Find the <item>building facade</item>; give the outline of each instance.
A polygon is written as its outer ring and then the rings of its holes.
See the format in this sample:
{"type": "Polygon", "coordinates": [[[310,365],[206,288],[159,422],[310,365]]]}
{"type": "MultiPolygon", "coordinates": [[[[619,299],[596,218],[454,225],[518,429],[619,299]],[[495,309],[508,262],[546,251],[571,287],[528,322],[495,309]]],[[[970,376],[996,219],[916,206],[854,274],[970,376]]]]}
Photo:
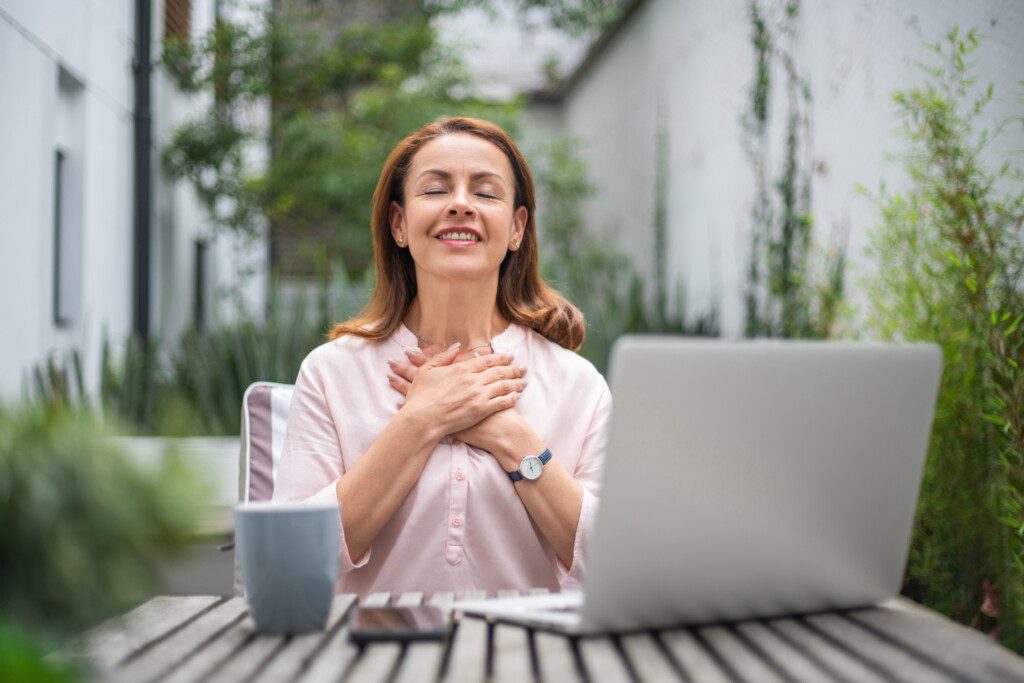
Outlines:
{"type": "MultiPolygon", "coordinates": [[[[749,111],[755,61],[748,0],[705,2],[670,0],[626,1],[627,12],[558,89],[528,106],[525,130],[532,136],[568,135],[576,139],[596,190],[585,204],[586,228],[607,244],[629,254],[640,268],[652,273],[654,258],[666,258],[668,274],[686,286],[688,311],[695,316],[715,308],[727,337],[743,334],[745,277],[750,254],[754,172],[744,148],[743,115],[749,111]],[[654,240],[655,185],[659,153],[664,154],[666,176],[666,250],[656,256],[654,240]]],[[[996,97],[989,109],[993,121],[1019,112],[1021,67],[1024,62],[1024,4],[1012,0],[880,2],[876,0],[801,2],[790,52],[811,93],[808,153],[814,170],[811,212],[819,245],[828,246],[834,235],[848,247],[847,289],[855,306],[863,301],[862,280],[873,268],[864,253],[869,233],[877,219],[873,206],[856,191],[858,183],[874,191],[882,181],[897,191],[906,182],[901,170],[886,157],[904,150],[891,93],[924,82],[918,63],[930,60],[925,44],[939,42],[953,27],[978,28],[985,38],[974,56],[980,82],[993,82],[996,97]]],[[[784,140],[782,121],[786,94],[775,87],[770,138],[771,177],[777,177],[784,140]]],[[[993,169],[1007,159],[1020,165],[1024,133],[1019,125],[1007,127],[1001,145],[992,149],[993,169]]],[[[783,10],[783,2],[761,2],[769,18],[783,10]]]]}
{"type": "Polygon", "coordinates": [[[160,168],[160,153],[175,126],[206,105],[205,96],[181,94],[158,65],[162,39],[171,34],[194,39],[213,27],[218,9],[216,0],[117,0],[0,0],[0,294],[0,315],[5,333],[0,341],[0,399],[12,400],[28,392],[32,368],[53,355],[63,358],[73,350],[81,353],[87,389],[97,389],[102,344],[107,338],[115,349],[141,324],[160,339],[173,340],[185,327],[216,317],[216,291],[238,282],[240,270],[256,267],[257,276],[248,278],[243,289],[254,309],[260,307],[266,248],[217,235],[190,186],[168,179],[160,168]],[[139,213],[148,238],[148,257],[135,265],[138,246],[136,181],[138,86],[135,77],[138,9],[148,4],[150,14],[149,135],[149,211],[139,213]],[[145,322],[140,324],[140,296],[145,322]]]}

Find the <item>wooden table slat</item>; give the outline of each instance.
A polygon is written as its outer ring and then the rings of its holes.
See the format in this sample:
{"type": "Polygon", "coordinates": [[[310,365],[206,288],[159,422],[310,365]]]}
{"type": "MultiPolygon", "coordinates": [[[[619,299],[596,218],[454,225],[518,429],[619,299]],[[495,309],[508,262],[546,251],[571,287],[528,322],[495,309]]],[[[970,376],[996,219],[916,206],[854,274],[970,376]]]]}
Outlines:
{"type": "Polygon", "coordinates": [[[389,605],[391,597],[390,593],[384,592],[378,592],[376,593],[371,593],[364,599],[359,600],[359,605],[366,607],[384,607],[389,605]]]}
{"type": "Polygon", "coordinates": [[[407,592],[401,594],[398,598],[395,604],[400,607],[409,607],[422,605],[423,599],[423,592],[407,592]]]}
{"type": "Polygon", "coordinates": [[[756,681],[766,683],[782,683],[783,679],[773,667],[771,662],[765,660],[755,651],[750,648],[727,627],[723,626],[711,626],[698,629],[699,634],[710,648],[718,655],[720,666],[723,661],[736,673],[740,680],[756,681]]]}
{"type": "Polygon", "coordinates": [[[620,639],[621,645],[638,676],[641,681],[673,681],[682,680],[679,674],[662,650],[655,638],[646,633],[624,635],[620,639]]]}
{"type": "Polygon", "coordinates": [[[1024,660],[979,631],[965,627],[904,598],[896,598],[877,608],[852,612],[847,616],[864,626],[875,629],[902,646],[935,658],[943,663],[952,671],[960,673],[965,680],[1006,681],[1024,681],[1024,660]]]}
{"type": "MultiPolygon", "coordinates": [[[[444,680],[457,683],[466,682],[477,683],[485,678],[486,657],[489,644],[489,630],[487,622],[482,619],[463,617],[458,620],[446,668],[444,680]]],[[[486,591],[467,591],[463,596],[464,601],[486,599],[486,591]]]]}
{"type": "Polygon", "coordinates": [[[834,677],[834,673],[807,656],[761,621],[751,621],[738,624],[736,628],[739,633],[779,666],[787,680],[811,683],[834,677]]]}
{"type": "MultiPolygon", "coordinates": [[[[441,665],[448,642],[413,642],[408,645],[395,676],[395,683],[413,683],[434,680],[438,677],[441,665]]],[[[448,613],[454,600],[454,592],[439,592],[432,595],[427,604],[438,607],[448,613]]]]}
{"type": "Polygon", "coordinates": [[[621,656],[612,639],[605,637],[580,638],[577,642],[581,659],[589,680],[593,683],[601,683],[605,681],[618,682],[630,680],[630,674],[626,663],[621,656]]]}
{"type": "Polygon", "coordinates": [[[163,678],[174,668],[187,660],[202,647],[246,614],[247,609],[244,598],[234,598],[218,605],[211,610],[204,613],[186,628],[181,629],[148,651],[142,656],[128,662],[115,670],[113,679],[135,683],[163,678]]]}
{"type": "Polygon", "coordinates": [[[507,681],[511,683],[518,683],[532,679],[533,675],[533,669],[528,632],[525,628],[508,624],[498,624],[494,627],[493,640],[494,653],[493,658],[493,676],[495,681],[507,681]]]}
{"type": "MultiPolygon", "coordinates": [[[[112,619],[86,633],[82,638],[82,646],[91,662],[101,670],[108,670],[142,648],[177,628],[203,611],[222,601],[218,596],[199,596],[179,597],[161,596],[149,600],[123,616],[112,619]]],[[[79,647],[73,645],[71,649],[75,651],[79,647]]]]}
{"type": "MultiPolygon", "coordinates": [[[[331,681],[339,681],[355,660],[359,654],[357,646],[349,640],[349,628],[347,620],[333,631],[306,668],[299,676],[297,680],[310,682],[331,681]]],[[[383,594],[385,605],[390,596],[383,594]]],[[[373,600],[378,601],[382,599],[378,597],[373,600]]]]}
{"type": "Polygon", "coordinates": [[[845,617],[834,613],[808,615],[805,620],[811,627],[831,636],[836,643],[841,643],[867,661],[875,662],[880,669],[886,672],[899,672],[899,677],[905,680],[923,680],[942,681],[955,680],[940,668],[924,664],[893,643],[877,637],[873,635],[845,617]]]}
{"type": "Polygon", "coordinates": [[[288,642],[288,636],[263,634],[257,632],[255,622],[248,616],[242,623],[243,628],[246,632],[246,644],[241,648],[233,653],[223,664],[218,667],[214,678],[219,683],[231,683],[250,680],[265,666],[269,664],[270,659],[280,652],[288,642]]]}
{"type": "Polygon", "coordinates": [[[340,627],[338,622],[346,617],[355,599],[355,595],[349,594],[335,595],[325,630],[311,633],[298,634],[292,637],[287,647],[283,650],[259,672],[254,680],[267,683],[293,680],[307,667],[314,657],[318,648],[325,646],[335,629],[340,627]]]}
{"type": "Polygon", "coordinates": [[[687,676],[689,680],[704,683],[732,683],[732,680],[703,645],[690,631],[684,630],[660,631],[659,637],[674,657],[687,676]]]}
{"type": "Polygon", "coordinates": [[[407,646],[405,654],[402,658],[394,679],[395,683],[410,683],[436,680],[440,672],[441,663],[444,655],[446,644],[437,642],[413,642],[407,646]]]}
{"type": "Polygon", "coordinates": [[[540,679],[545,683],[568,683],[582,680],[572,648],[571,642],[567,637],[543,631],[534,631],[534,646],[536,650],[540,679]]]}
{"type": "MultiPolygon", "coordinates": [[[[489,676],[496,681],[626,681],[698,681],[702,683],[793,681],[797,683],[820,681],[872,682],[877,681],[1024,681],[1024,660],[985,637],[901,598],[875,608],[706,627],[573,640],[565,636],[454,614],[459,623],[450,642],[372,643],[361,649],[349,641],[347,618],[356,599],[355,595],[336,596],[326,630],[314,633],[278,636],[258,634],[241,598],[226,601],[207,596],[155,598],[122,617],[108,621],[74,640],[65,650],[68,656],[88,655],[100,681],[130,682],[253,681],[268,683],[297,680],[406,683],[437,680],[442,672],[446,681],[480,681],[489,676]]],[[[361,600],[363,606],[412,606],[424,603],[423,592],[398,594],[374,593],[361,600]]],[[[427,602],[451,610],[453,593],[436,593],[427,602]]],[[[470,601],[487,597],[479,590],[462,596],[470,601]]],[[[518,595],[519,591],[500,591],[499,597],[518,595]]]]}
{"type": "Polygon", "coordinates": [[[368,643],[363,649],[360,655],[355,661],[350,672],[347,676],[348,680],[363,683],[371,683],[388,681],[396,667],[402,654],[402,644],[395,642],[368,643]]]}
{"type": "Polygon", "coordinates": [[[780,637],[790,642],[807,657],[817,662],[821,666],[829,671],[829,678],[834,680],[861,683],[879,683],[887,679],[878,670],[867,665],[857,657],[828,641],[796,619],[784,618],[769,621],[766,625],[780,637]]]}
{"type": "MultiPolygon", "coordinates": [[[[381,642],[377,643],[368,643],[362,650],[351,671],[348,675],[349,680],[370,683],[378,681],[383,682],[389,680],[392,674],[397,668],[403,653],[403,648],[401,644],[394,642],[381,642]]],[[[394,601],[395,607],[409,607],[418,605],[422,602],[423,594],[419,592],[408,592],[396,597],[394,601]]],[[[368,597],[367,601],[379,601],[383,599],[378,593],[368,597]]]]}
{"type": "Polygon", "coordinates": [[[443,610],[448,610],[450,611],[455,600],[455,596],[454,592],[439,592],[434,594],[433,594],[428,602],[428,604],[439,607],[443,610]]]}

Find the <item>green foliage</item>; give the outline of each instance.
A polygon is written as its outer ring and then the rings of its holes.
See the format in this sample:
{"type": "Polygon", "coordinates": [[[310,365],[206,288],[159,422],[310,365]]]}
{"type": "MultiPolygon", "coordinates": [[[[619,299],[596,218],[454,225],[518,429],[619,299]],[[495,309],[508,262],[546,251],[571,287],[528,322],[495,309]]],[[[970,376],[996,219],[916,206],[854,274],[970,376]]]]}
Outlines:
{"type": "MultiPolygon", "coordinates": [[[[618,336],[626,332],[709,335],[717,335],[717,318],[714,312],[690,321],[686,315],[684,291],[679,288],[676,311],[669,308],[664,271],[654,284],[652,296],[647,282],[626,256],[604,246],[585,229],[581,203],[594,191],[587,178],[586,167],[576,150],[576,142],[569,138],[557,138],[533,156],[532,166],[542,206],[539,229],[542,242],[542,270],[546,278],[583,311],[587,321],[587,337],[581,353],[603,371],[612,345],[618,336]]],[[[658,182],[663,191],[656,192],[655,233],[665,230],[664,192],[667,182],[658,182]]],[[[655,260],[663,259],[663,249],[656,247],[655,260]]],[[[656,245],[664,242],[656,238],[656,245]]]]}
{"type": "Polygon", "coordinates": [[[182,338],[174,355],[172,380],[198,412],[198,430],[192,433],[235,435],[240,431],[239,415],[244,390],[255,381],[294,383],[302,361],[311,350],[323,342],[331,320],[329,310],[344,319],[356,311],[355,303],[339,297],[331,305],[323,291],[315,308],[303,297],[288,305],[281,301],[280,292],[272,295],[267,314],[262,321],[247,319],[209,331],[188,331],[182,338]]]}
{"type": "Polygon", "coordinates": [[[282,3],[264,17],[258,31],[222,19],[211,33],[194,44],[172,42],[165,44],[163,62],[183,90],[213,89],[217,97],[207,112],[177,129],[162,158],[170,176],[189,180],[221,226],[241,233],[258,234],[267,219],[271,224],[275,270],[282,275],[312,277],[322,257],[358,280],[373,262],[369,226],[372,192],[388,152],[409,131],[444,114],[481,115],[513,130],[518,103],[499,105],[478,101],[470,95],[469,80],[457,61],[440,51],[430,21],[433,12],[413,3],[394,16],[380,19],[368,4],[352,10],[354,18],[339,19],[326,4],[282,3]],[[266,168],[256,169],[243,163],[247,148],[268,141],[271,154],[266,168]],[[271,103],[270,140],[248,113],[261,103],[271,103]]]}
{"type": "Polygon", "coordinates": [[[197,526],[204,486],[176,455],[169,453],[154,467],[144,468],[132,460],[99,429],[93,417],[86,413],[33,407],[12,408],[0,407],[0,520],[0,604],[3,618],[30,632],[52,637],[75,632],[150,594],[162,563],[169,554],[181,549],[197,526]]]}
{"type": "Polygon", "coordinates": [[[972,73],[971,57],[979,45],[978,32],[953,29],[941,43],[930,46],[938,63],[925,67],[926,83],[894,94],[909,150],[898,158],[911,182],[906,192],[892,192],[883,186],[873,197],[881,222],[872,236],[870,252],[878,265],[878,274],[870,285],[874,327],[886,338],[935,341],[944,349],[945,366],[916,523],[905,591],[913,598],[965,623],[995,622],[995,631],[1005,644],[1018,651],[1024,650],[1024,419],[1024,333],[1024,243],[1020,229],[1024,220],[1024,175],[1007,163],[994,170],[990,165],[1001,124],[992,130],[985,124],[986,107],[993,97],[992,85],[981,87],[972,73]]]}
{"type": "Polygon", "coordinates": [[[750,96],[750,110],[743,119],[747,155],[751,162],[755,178],[755,200],[752,209],[751,251],[745,300],[747,336],[827,338],[833,329],[843,294],[846,248],[833,248],[824,254],[814,247],[811,202],[810,122],[811,98],[809,84],[799,76],[792,49],[800,4],[795,0],[786,1],[776,29],[757,0],[750,0],[751,41],[755,52],[755,71],[750,96]],[[772,108],[772,71],[777,67],[783,69],[786,101],[784,152],[781,169],[775,179],[770,181],[769,137],[772,108]]]}
{"type": "Polygon", "coordinates": [[[69,665],[47,659],[45,650],[38,638],[27,633],[13,624],[7,623],[0,616],[0,683],[18,683],[31,681],[33,683],[62,683],[80,680],[83,674],[69,665]]]}
{"type": "Polygon", "coordinates": [[[68,407],[95,411],[102,408],[102,414],[113,422],[114,427],[130,434],[183,437],[199,435],[238,435],[242,394],[254,381],[294,382],[303,359],[314,347],[322,343],[332,322],[353,316],[365,303],[367,286],[337,277],[334,282],[322,281],[311,296],[303,290],[286,297],[282,284],[272,286],[266,314],[261,318],[245,315],[209,330],[187,330],[168,351],[154,339],[144,342],[132,334],[118,351],[105,339],[100,366],[100,401],[97,407],[85,395],[79,352],[73,352],[63,358],[53,357],[34,369],[35,385],[32,397],[34,403],[55,411],[68,407]]]}

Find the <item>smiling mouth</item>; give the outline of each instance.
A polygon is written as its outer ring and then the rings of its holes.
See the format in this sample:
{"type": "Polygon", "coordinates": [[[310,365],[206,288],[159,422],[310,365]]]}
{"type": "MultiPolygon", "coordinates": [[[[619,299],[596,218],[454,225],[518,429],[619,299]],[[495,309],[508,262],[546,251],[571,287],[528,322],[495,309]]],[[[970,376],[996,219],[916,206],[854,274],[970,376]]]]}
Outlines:
{"type": "Polygon", "coordinates": [[[457,231],[449,230],[436,235],[435,239],[448,243],[459,244],[472,244],[480,241],[480,237],[475,233],[467,231],[457,231]]]}

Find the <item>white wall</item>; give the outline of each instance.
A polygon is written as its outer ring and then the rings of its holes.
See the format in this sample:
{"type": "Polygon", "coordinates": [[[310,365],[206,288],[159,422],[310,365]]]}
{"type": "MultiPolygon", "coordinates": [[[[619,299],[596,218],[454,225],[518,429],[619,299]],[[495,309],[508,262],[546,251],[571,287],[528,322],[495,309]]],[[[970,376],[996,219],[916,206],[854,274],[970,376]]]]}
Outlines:
{"type": "MultiPolygon", "coordinates": [[[[0,0],[0,321],[0,401],[22,396],[31,367],[53,353],[81,350],[88,387],[96,388],[103,335],[118,344],[131,332],[133,227],[133,114],[134,2],[130,0],[0,0]],[[54,230],[53,225],[54,151],[57,144],[71,148],[81,172],[80,200],[73,202],[74,222],[81,226],[80,271],[76,278],[81,300],[80,313],[62,327],[54,324],[52,312],[54,273],[54,230]],[[58,77],[61,67],[81,85],[72,107],[60,102],[58,77]]],[[[166,340],[174,339],[193,319],[194,239],[214,235],[205,211],[188,185],[169,182],[161,173],[159,154],[173,126],[198,111],[205,98],[179,94],[158,67],[153,72],[153,159],[151,263],[151,329],[166,340]]],[[[220,239],[210,250],[210,287],[214,290],[238,281],[238,268],[254,269],[257,275],[246,283],[243,294],[252,310],[262,307],[267,259],[265,246],[220,239]]],[[[214,21],[214,0],[192,0],[193,36],[201,35],[214,21]]],[[[163,2],[153,2],[153,55],[158,57],[163,30],[163,2]]]]}
{"type": "MultiPolygon", "coordinates": [[[[599,192],[586,204],[588,226],[610,243],[633,254],[639,266],[651,268],[656,126],[659,105],[664,113],[669,138],[668,271],[686,281],[691,314],[718,305],[726,335],[742,333],[742,297],[749,246],[750,205],[754,186],[753,174],[742,148],[741,116],[747,109],[754,62],[746,1],[647,0],[559,105],[563,131],[583,139],[583,152],[599,192]]],[[[885,177],[891,187],[900,185],[899,169],[884,161],[886,154],[898,151],[903,143],[893,132],[897,124],[890,93],[923,80],[914,62],[928,59],[922,43],[938,41],[953,25],[980,27],[986,37],[978,57],[978,72],[984,81],[994,81],[999,100],[992,109],[993,116],[1008,114],[1022,91],[1018,85],[1024,60],[1024,4],[1010,0],[982,0],[975,2],[908,0],[899,3],[833,0],[802,3],[796,59],[810,81],[813,97],[813,155],[821,170],[814,177],[813,212],[822,243],[827,243],[833,226],[849,228],[849,280],[855,302],[861,298],[858,282],[871,268],[863,255],[867,234],[875,219],[870,205],[854,193],[856,182],[873,188],[885,177]]],[[[1024,137],[1019,128],[1005,139],[1003,150],[1024,149],[1024,137]]],[[[782,93],[774,94],[778,117],[783,115],[782,93]]],[[[537,105],[537,113],[551,105],[537,105]]]]}
{"type": "Polygon", "coordinates": [[[0,307],[3,333],[0,337],[0,398],[17,397],[31,364],[43,360],[50,351],[74,348],[83,350],[87,375],[95,377],[102,331],[122,336],[130,327],[131,275],[131,92],[132,15],[130,2],[87,1],[68,3],[57,0],[0,0],[0,307]],[[80,283],[82,311],[66,328],[55,327],[52,317],[53,281],[53,222],[54,148],[59,139],[65,138],[58,117],[58,76],[61,65],[80,82],[81,146],[74,151],[81,173],[80,221],[82,244],[80,283]]]}

